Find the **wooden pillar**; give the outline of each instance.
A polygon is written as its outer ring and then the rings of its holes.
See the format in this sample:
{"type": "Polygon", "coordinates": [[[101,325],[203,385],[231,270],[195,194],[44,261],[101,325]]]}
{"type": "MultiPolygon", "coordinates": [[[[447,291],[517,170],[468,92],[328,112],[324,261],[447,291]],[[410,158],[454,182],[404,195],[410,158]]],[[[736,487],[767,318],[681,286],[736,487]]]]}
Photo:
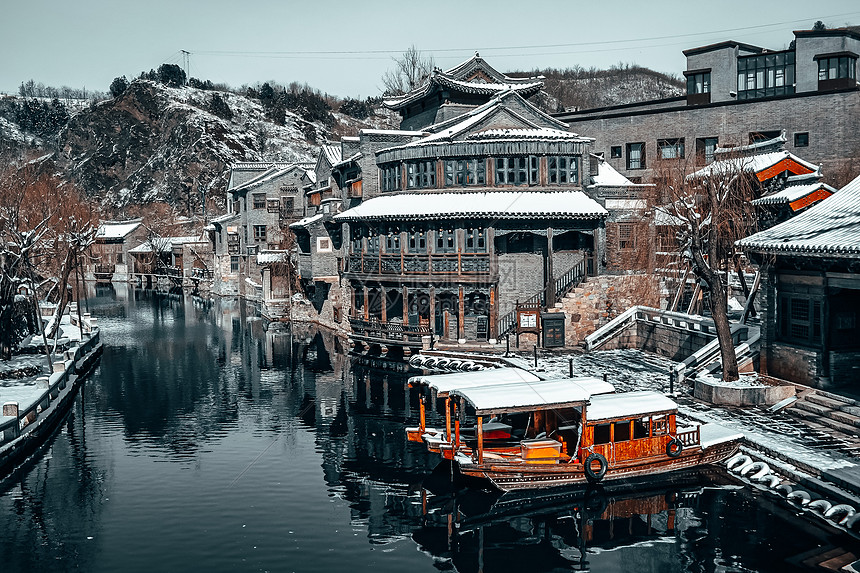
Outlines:
{"type": "Polygon", "coordinates": [[[419,410],[420,420],[419,424],[420,434],[423,435],[425,431],[426,425],[426,408],[425,403],[426,399],[423,388],[420,389],[422,393],[419,399],[419,410]]]}
{"type": "Polygon", "coordinates": [[[435,315],[436,299],[435,286],[431,285],[429,289],[429,310],[430,332],[438,336],[440,335],[436,331],[436,319],[435,315]]]}
{"type": "Polygon", "coordinates": [[[408,301],[408,289],[405,285],[402,288],[402,300],[403,322],[404,327],[409,324],[408,319],[409,312],[408,301]]]}
{"type": "Polygon", "coordinates": [[[363,288],[364,301],[363,312],[365,321],[369,320],[369,288],[365,285],[363,288]]]}
{"type": "Polygon", "coordinates": [[[549,226],[547,229],[547,249],[546,270],[547,274],[546,281],[546,307],[550,308],[553,307],[556,301],[555,290],[555,282],[553,268],[553,229],[549,226]]]}
{"type": "Polygon", "coordinates": [[[356,290],[354,287],[350,286],[350,316],[352,317],[356,317],[356,290]]]}
{"type": "Polygon", "coordinates": [[[464,290],[463,286],[459,286],[458,291],[458,339],[465,339],[464,320],[465,307],[464,296],[464,290]]]}
{"type": "Polygon", "coordinates": [[[479,464],[483,464],[483,417],[478,415],[477,420],[477,439],[478,461],[479,464]]]}
{"type": "Polygon", "coordinates": [[[491,285],[489,291],[489,338],[493,339],[497,339],[497,323],[498,307],[496,298],[497,296],[497,285],[491,285]]]}
{"type": "Polygon", "coordinates": [[[451,400],[450,396],[445,398],[446,431],[446,440],[450,443],[452,443],[452,431],[451,408],[451,400]]]}
{"type": "Polygon", "coordinates": [[[381,294],[380,302],[381,322],[387,322],[387,290],[384,286],[380,288],[380,296],[381,294]]]}
{"type": "Polygon", "coordinates": [[[454,444],[455,448],[460,448],[460,408],[459,403],[454,402],[454,417],[455,437],[454,444]]]}

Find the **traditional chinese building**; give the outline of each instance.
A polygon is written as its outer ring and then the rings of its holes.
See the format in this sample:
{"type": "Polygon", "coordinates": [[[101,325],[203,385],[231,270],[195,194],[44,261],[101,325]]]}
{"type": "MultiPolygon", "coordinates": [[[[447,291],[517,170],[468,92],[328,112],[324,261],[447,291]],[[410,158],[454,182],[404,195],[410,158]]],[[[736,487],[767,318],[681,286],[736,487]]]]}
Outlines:
{"type": "Polygon", "coordinates": [[[761,372],[777,377],[821,388],[844,387],[856,393],[860,387],[860,252],[860,176],[832,196],[788,220],[738,242],[761,267],[762,335],[761,372]]]}
{"type": "Polygon", "coordinates": [[[101,282],[124,282],[130,279],[130,267],[129,250],[141,244],[146,240],[147,232],[140,219],[119,222],[103,222],[99,227],[94,242],[90,247],[85,267],[85,274],[88,280],[93,280],[101,282]]]}

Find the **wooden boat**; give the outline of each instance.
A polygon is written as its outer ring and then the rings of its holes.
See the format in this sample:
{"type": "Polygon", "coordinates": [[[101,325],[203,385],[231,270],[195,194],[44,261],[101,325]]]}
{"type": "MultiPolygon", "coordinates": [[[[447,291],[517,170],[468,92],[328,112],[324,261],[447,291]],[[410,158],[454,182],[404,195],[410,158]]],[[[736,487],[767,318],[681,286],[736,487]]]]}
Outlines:
{"type": "MultiPolygon", "coordinates": [[[[476,437],[476,428],[461,428],[461,412],[451,400],[450,395],[453,390],[492,386],[496,387],[527,384],[540,386],[545,383],[563,381],[568,384],[577,386],[589,395],[614,392],[614,387],[604,380],[594,377],[562,378],[544,380],[534,373],[518,368],[501,368],[488,370],[459,373],[410,377],[408,382],[410,387],[421,387],[424,391],[419,400],[419,426],[406,428],[408,441],[425,443],[430,451],[436,453],[442,452],[447,459],[453,459],[454,445],[461,446],[461,436],[464,442],[472,443],[476,437]],[[426,406],[428,399],[434,402],[438,399],[444,399],[446,424],[444,429],[426,426],[426,406]]],[[[517,432],[511,425],[495,420],[482,425],[482,439],[485,450],[519,451],[517,432]]],[[[524,422],[519,429],[521,438],[527,426],[524,422]]]]}
{"type": "Polygon", "coordinates": [[[696,425],[685,428],[677,427],[677,403],[659,392],[645,391],[593,395],[587,388],[561,380],[452,389],[448,397],[476,417],[476,438],[472,444],[455,434],[450,456],[463,476],[488,482],[502,491],[543,488],[603,482],[653,475],[720,462],[737,451],[741,435],[714,424],[696,425]],[[483,431],[484,419],[490,416],[503,421],[511,417],[525,415],[529,419],[526,431],[516,448],[496,449],[485,447],[483,431]]]}

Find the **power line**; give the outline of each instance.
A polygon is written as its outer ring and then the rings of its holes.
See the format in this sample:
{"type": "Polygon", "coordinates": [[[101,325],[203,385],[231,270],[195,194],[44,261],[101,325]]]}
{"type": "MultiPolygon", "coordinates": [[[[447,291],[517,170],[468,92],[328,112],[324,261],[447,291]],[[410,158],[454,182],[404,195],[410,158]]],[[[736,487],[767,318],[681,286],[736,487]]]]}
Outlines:
{"type": "MultiPolygon", "coordinates": [[[[491,46],[477,47],[478,50],[494,51],[499,50],[521,50],[578,47],[583,46],[610,45],[695,37],[769,28],[810,21],[812,19],[820,20],[858,15],[860,11],[847,13],[785,21],[759,25],[731,28],[713,31],[638,38],[554,44],[542,44],[511,46],[491,46]]],[[[280,57],[335,56],[390,55],[398,55],[402,53],[403,49],[385,49],[383,50],[330,50],[326,51],[312,50],[269,51],[221,50],[195,50],[194,54],[212,56],[280,57]]],[[[445,48],[427,49],[423,51],[434,53],[453,52],[469,52],[477,48],[473,46],[468,48],[445,48]]],[[[349,59],[384,59],[354,57],[349,59]]]]}

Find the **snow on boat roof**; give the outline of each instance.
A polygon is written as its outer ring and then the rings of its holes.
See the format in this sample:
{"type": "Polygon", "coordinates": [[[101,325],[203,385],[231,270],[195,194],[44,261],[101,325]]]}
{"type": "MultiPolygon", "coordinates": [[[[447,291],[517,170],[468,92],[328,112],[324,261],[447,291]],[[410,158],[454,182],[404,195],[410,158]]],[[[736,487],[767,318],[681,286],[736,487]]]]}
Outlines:
{"type": "Polygon", "coordinates": [[[383,220],[421,220],[445,218],[460,219],[478,217],[505,219],[513,219],[525,217],[540,218],[566,217],[584,219],[596,219],[605,217],[609,212],[581,191],[490,191],[481,192],[403,193],[372,198],[334,217],[338,221],[383,220]]]}
{"type": "Polygon", "coordinates": [[[586,420],[590,422],[663,413],[676,412],[678,407],[675,402],[661,393],[653,391],[636,391],[617,394],[606,394],[594,396],[586,409],[586,420]]]}
{"type": "Polygon", "coordinates": [[[409,378],[409,384],[423,384],[434,390],[442,397],[446,396],[452,389],[482,386],[529,382],[537,382],[541,379],[534,374],[523,369],[509,367],[467,372],[462,372],[446,374],[414,376],[409,378]]]}
{"type": "Polygon", "coordinates": [[[465,388],[458,388],[451,391],[449,395],[462,397],[474,407],[477,415],[581,406],[587,403],[592,394],[590,389],[577,383],[572,379],[554,379],[534,382],[527,382],[465,388]]]}

